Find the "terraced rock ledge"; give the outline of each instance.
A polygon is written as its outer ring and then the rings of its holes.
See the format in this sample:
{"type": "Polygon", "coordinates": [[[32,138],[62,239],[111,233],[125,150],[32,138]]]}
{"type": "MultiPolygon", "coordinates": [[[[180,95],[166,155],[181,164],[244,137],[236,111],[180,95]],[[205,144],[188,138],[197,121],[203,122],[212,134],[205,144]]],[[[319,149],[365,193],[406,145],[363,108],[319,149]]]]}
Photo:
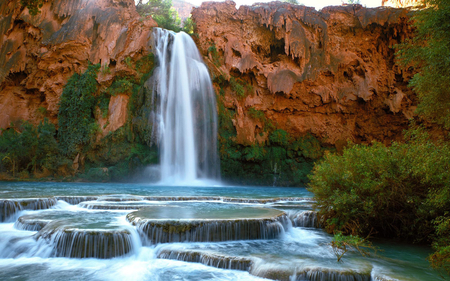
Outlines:
{"type": "Polygon", "coordinates": [[[127,215],[127,220],[137,228],[141,235],[147,238],[149,242],[153,244],[160,243],[183,242],[211,242],[241,240],[266,239],[273,239],[278,237],[290,223],[285,213],[281,211],[272,209],[247,207],[232,206],[227,204],[216,204],[212,206],[215,203],[203,204],[199,203],[194,205],[174,205],[147,207],[138,211],[132,212],[127,215]]]}

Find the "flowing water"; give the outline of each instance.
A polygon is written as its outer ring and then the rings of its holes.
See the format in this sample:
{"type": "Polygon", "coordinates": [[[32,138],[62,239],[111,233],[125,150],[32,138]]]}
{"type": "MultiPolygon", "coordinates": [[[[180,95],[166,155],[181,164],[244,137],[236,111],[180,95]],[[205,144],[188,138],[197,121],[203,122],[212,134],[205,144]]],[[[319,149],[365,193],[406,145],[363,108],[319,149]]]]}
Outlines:
{"type": "Polygon", "coordinates": [[[217,148],[217,117],[215,96],[208,70],[203,62],[200,54],[192,38],[184,32],[176,33],[155,27],[153,35],[153,49],[160,65],[155,70],[152,79],[154,85],[153,102],[155,106],[152,123],[157,142],[160,146],[160,171],[162,181],[170,184],[183,183],[194,183],[199,180],[206,179],[215,180],[219,179],[219,160],[217,148]]]}
{"type": "Polygon", "coordinates": [[[0,270],[0,280],[268,280],[439,280],[439,275],[429,268],[426,257],[430,252],[429,248],[384,243],[379,245],[384,251],[375,256],[363,258],[354,253],[347,254],[339,264],[329,245],[332,237],[317,227],[317,217],[311,209],[312,194],[302,188],[195,186],[185,187],[133,184],[39,183],[0,183],[0,270]]]}

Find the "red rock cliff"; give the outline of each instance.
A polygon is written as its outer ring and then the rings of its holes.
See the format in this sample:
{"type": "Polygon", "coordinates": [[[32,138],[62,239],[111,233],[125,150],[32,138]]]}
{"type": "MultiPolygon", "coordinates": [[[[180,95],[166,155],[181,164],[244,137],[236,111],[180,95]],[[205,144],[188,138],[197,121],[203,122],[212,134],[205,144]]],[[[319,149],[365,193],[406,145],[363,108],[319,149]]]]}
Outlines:
{"type": "Polygon", "coordinates": [[[89,63],[101,63],[103,67],[108,67],[109,71],[99,75],[100,85],[107,85],[111,83],[114,76],[135,74],[133,70],[127,67],[125,61],[128,57],[134,60],[141,56],[150,52],[149,40],[152,29],[156,24],[151,18],[139,19],[133,0],[65,0],[45,1],[38,15],[34,16],[16,0],[4,0],[0,6],[0,128],[6,128],[12,122],[22,119],[37,123],[45,115],[56,124],[59,98],[68,79],[75,72],[85,71],[89,63]]]}
{"type": "MultiPolygon", "coordinates": [[[[268,135],[263,132],[264,125],[260,119],[252,118],[249,108],[259,110],[278,127],[285,130],[295,137],[301,136],[309,132],[329,144],[338,144],[350,139],[356,142],[367,142],[378,140],[386,142],[400,138],[414,112],[416,97],[406,85],[412,73],[405,73],[395,63],[393,46],[412,34],[408,22],[410,13],[408,9],[378,8],[367,9],[359,5],[328,7],[318,12],[314,8],[277,2],[256,4],[252,6],[242,6],[237,10],[233,1],[222,3],[208,2],[193,10],[192,14],[197,26],[198,42],[205,55],[211,46],[217,49],[219,60],[213,72],[215,76],[223,75],[228,81],[232,77],[243,79],[252,86],[252,91],[243,98],[236,95],[226,83],[222,88],[224,106],[236,112],[233,123],[237,131],[236,142],[245,145],[265,141],[268,135]]],[[[215,60],[209,52],[210,60],[215,60]]]]}

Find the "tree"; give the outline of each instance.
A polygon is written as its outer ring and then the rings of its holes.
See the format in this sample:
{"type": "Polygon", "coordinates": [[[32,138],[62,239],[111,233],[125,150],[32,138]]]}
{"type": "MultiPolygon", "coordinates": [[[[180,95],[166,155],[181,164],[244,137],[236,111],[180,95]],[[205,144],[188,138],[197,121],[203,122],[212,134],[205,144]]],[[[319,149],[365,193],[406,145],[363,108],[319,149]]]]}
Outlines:
{"type": "Polygon", "coordinates": [[[150,0],[143,5],[142,0],[140,0],[136,7],[137,11],[142,17],[146,16],[151,15],[152,17],[157,23],[159,27],[175,31],[177,32],[181,30],[181,21],[179,17],[177,12],[172,8],[172,0],[150,0]]]}
{"type": "Polygon", "coordinates": [[[429,120],[442,125],[449,130],[450,126],[450,17],[450,1],[446,0],[424,0],[425,9],[417,11],[412,18],[413,24],[415,31],[413,38],[405,40],[402,44],[397,45],[397,58],[402,66],[417,70],[417,74],[411,79],[409,84],[417,94],[419,98],[417,113],[429,120]]]}

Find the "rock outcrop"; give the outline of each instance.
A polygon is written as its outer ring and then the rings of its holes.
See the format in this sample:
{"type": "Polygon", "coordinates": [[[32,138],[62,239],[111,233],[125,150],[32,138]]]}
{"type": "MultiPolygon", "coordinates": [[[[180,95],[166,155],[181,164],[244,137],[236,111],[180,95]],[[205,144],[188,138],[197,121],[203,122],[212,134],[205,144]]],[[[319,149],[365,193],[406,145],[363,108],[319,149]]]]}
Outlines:
{"type": "Polygon", "coordinates": [[[360,5],[327,7],[319,11],[309,7],[278,2],[261,3],[236,9],[233,1],[227,1],[222,3],[206,2],[192,12],[198,35],[198,43],[205,56],[209,56],[217,90],[222,92],[220,98],[225,107],[235,112],[233,123],[237,131],[236,142],[245,145],[266,141],[268,136],[264,131],[263,120],[271,120],[277,127],[285,130],[292,136],[297,137],[310,133],[329,145],[339,145],[349,140],[359,143],[367,143],[375,139],[386,143],[402,138],[402,132],[414,114],[416,98],[407,84],[413,73],[401,69],[395,62],[393,46],[412,34],[412,29],[408,22],[412,12],[406,9],[382,8],[365,8],[360,5]],[[233,79],[240,79],[251,89],[243,96],[233,91],[233,79]],[[263,118],[255,118],[251,110],[265,113],[263,118]]]}
{"type": "MultiPolygon", "coordinates": [[[[33,17],[17,0],[4,0],[0,6],[0,128],[7,128],[11,122],[23,119],[37,124],[43,117],[48,117],[52,123],[57,123],[58,103],[67,80],[76,72],[83,72],[90,63],[101,63],[102,70],[97,79],[101,87],[108,87],[116,76],[136,76],[136,71],[127,66],[127,62],[134,61],[150,52],[149,40],[153,27],[157,25],[150,17],[140,19],[133,0],[65,0],[45,1],[39,13],[33,17]]],[[[113,130],[123,125],[125,112],[113,112],[109,111],[108,127],[113,130]]],[[[128,99],[118,97],[111,100],[110,109],[125,110],[128,99]]]]}
{"type": "Polygon", "coordinates": [[[188,2],[181,0],[173,0],[172,3],[173,7],[177,12],[182,24],[183,24],[186,19],[190,17],[191,12],[194,6],[194,5],[188,2]]]}

